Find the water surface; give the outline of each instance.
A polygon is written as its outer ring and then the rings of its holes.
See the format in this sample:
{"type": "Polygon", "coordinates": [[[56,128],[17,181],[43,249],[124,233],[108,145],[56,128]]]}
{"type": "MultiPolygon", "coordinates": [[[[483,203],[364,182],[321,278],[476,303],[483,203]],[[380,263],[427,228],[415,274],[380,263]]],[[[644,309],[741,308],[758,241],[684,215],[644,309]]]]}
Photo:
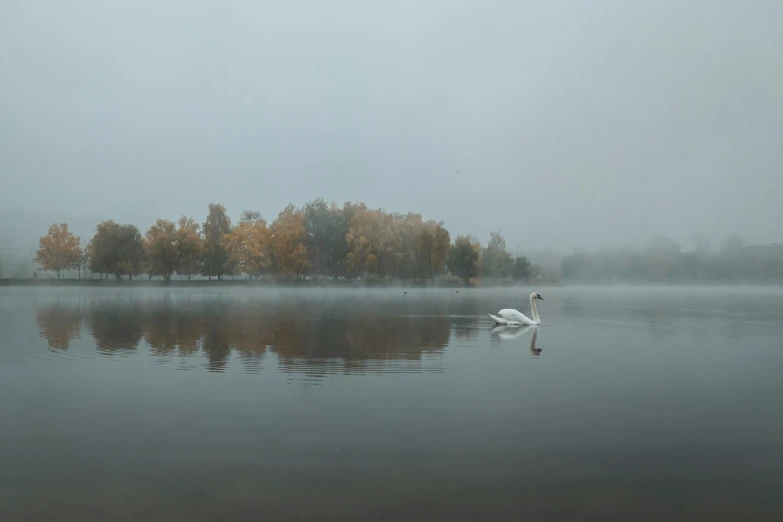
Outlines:
{"type": "Polygon", "coordinates": [[[6,521],[431,520],[783,520],[783,290],[772,288],[536,288],[545,298],[539,308],[544,324],[537,328],[499,330],[491,327],[486,313],[510,306],[526,311],[529,288],[491,290],[355,290],[87,288],[12,288],[0,288],[0,520],[6,521]]]}

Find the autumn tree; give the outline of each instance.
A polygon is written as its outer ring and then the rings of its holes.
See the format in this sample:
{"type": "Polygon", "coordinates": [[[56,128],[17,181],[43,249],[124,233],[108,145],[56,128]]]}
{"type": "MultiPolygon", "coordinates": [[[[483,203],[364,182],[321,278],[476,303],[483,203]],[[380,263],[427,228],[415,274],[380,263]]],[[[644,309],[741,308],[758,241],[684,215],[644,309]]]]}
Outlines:
{"type": "Polygon", "coordinates": [[[351,278],[357,276],[353,271],[353,264],[349,258],[351,248],[347,241],[353,218],[357,212],[364,211],[367,207],[362,203],[353,203],[349,201],[345,203],[341,209],[334,206],[329,209],[332,214],[333,226],[329,239],[331,254],[329,261],[328,261],[330,273],[335,277],[342,277],[351,278]]]}
{"type": "Polygon", "coordinates": [[[427,262],[421,250],[421,234],[424,224],[421,215],[417,213],[410,212],[406,214],[394,214],[397,221],[397,229],[400,237],[399,252],[397,256],[398,262],[395,271],[393,275],[405,279],[429,277],[429,270],[427,266],[427,262]]]}
{"type": "Polygon", "coordinates": [[[362,278],[368,269],[371,273],[377,270],[379,246],[381,231],[381,219],[378,211],[368,209],[364,206],[355,209],[346,239],[349,251],[346,257],[346,269],[351,276],[362,278]]]}
{"type": "Polygon", "coordinates": [[[428,222],[422,226],[419,239],[419,245],[420,251],[427,263],[430,278],[433,283],[436,273],[444,267],[449,252],[450,242],[450,236],[448,231],[443,228],[442,223],[428,222]]]}
{"type": "Polygon", "coordinates": [[[179,256],[176,271],[178,274],[185,275],[190,279],[192,274],[197,272],[204,250],[204,242],[199,232],[200,226],[192,217],[181,216],[178,221],[178,225],[176,233],[179,252],[179,256]]]}
{"type": "Polygon", "coordinates": [[[448,262],[448,269],[452,274],[461,278],[466,285],[470,284],[470,280],[478,276],[480,264],[479,265],[481,248],[479,244],[467,236],[458,236],[449,250],[448,262]]]}
{"type": "Polygon", "coordinates": [[[228,233],[223,236],[222,245],[227,253],[229,264],[236,267],[240,273],[247,273],[252,279],[252,275],[260,275],[270,264],[269,244],[270,240],[270,231],[265,222],[259,215],[251,215],[249,220],[244,218],[228,233]]]}
{"type": "Polygon", "coordinates": [[[144,258],[144,250],[142,242],[142,237],[138,229],[133,225],[120,225],[111,220],[100,222],[97,228],[96,233],[90,244],[90,271],[104,273],[113,273],[118,280],[124,274],[132,275],[140,272],[144,258]]]}
{"type": "Polygon", "coordinates": [[[280,212],[277,218],[272,224],[271,229],[270,246],[277,272],[284,275],[290,275],[305,276],[309,265],[306,244],[306,232],[304,215],[296,210],[290,203],[285,209],[280,212]]]}
{"type": "Polygon", "coordinates": [[[171,275],[177,268],[180,255],[176,225],[172,222],[168,220],[158,219],[156,222],[145,234],[144,243],[150,275],[162,275],[165,281],[170,281],[171,275]]]}
{"type": "Polygon", "coordinates": [[[378,262],[377,275],[384,277],[392,275],[398,271],[403,261],[404,255],[402,252],[402,239],[400,233],[400,222],[399,215],[387,213],[379,210],[377,215],[380,222],[377,254],[378,262]]]}
{"type": "Polygon", "coordinates": [[[203,226],[204,246],[204,251],[202,259],[202,274],[211,277],[216,275],[220,280],[223,274],[227,272],[228,256],[222,242],[223,236],[231,231],[231,221],[226,212],[224,205],[210,203],[209,206],[209,212],[206,220],[203,226]]]}
{"type": "Polygon", "coordinates": [[[80,239],[69,231],[67,222],[59,224],[53,224],[49,226],[48,234],[39,239],[39,247],[34,262],[38,263],[43,269],[57,272],[58,280],[61,276],[61,271],[70,269],[79,266],[81,251],[79,244],[80,239]]]}
{"type": "Polygon", "coordinates": [[[421,249],[421,232],[424,225],[420,215],[415,213],[388,213],[380,209],[372,210],[363,205],[351,209],[351,225],[346,236],[346,243],[348,250],[346,257],[346,266],[350,275],[361,277],[368,273],[382,277],[391,276],[405,278],[430,276],[430,271],[421,249]]]}

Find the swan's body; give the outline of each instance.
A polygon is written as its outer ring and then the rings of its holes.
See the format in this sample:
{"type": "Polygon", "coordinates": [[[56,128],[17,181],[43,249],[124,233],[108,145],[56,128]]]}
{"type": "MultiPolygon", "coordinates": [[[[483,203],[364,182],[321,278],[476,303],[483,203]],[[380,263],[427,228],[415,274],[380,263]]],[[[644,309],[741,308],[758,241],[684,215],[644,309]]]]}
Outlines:
{"type": "Polygon", "coordinates": [[[540,325],[541,321],[537,309],[535,301],[538,299],[544,300],[538,293],[530,293],[530,299],[531,313],[533,317],[532,320],[517,310],[513,309],[503,309],[496,313],[498,315],[488,314],[498,325],[518,326],[525,325],[540,325]]]}

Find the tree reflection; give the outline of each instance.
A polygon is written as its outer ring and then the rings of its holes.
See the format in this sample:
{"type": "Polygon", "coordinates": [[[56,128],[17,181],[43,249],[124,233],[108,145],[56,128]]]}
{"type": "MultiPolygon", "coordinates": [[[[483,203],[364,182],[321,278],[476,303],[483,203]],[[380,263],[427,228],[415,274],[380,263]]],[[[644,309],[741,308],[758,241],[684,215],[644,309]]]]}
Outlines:
{"type": "Polygon", "coordinates": [[[39,331],[41,337],[46,339],[51,350],[60,350],[64,351],[68,349],[71,340],[80,336],[80,328],[83,317],[80,307],[63,305],[59,303],[37,309],[36,320],[39,331]]]}
{"type": "Polygon", "coordinates": [[[466,298],[454,301],[448,306],[448,314],[450,315],[456,339],[465,342],[470,342],[475,341],[480,330],[476,327],[479,323],[484,321],[486,317],[485,312],[481,307],[477,299],[466,298]]]}
{"type": "MultiPolygon", "coordinates": [[[[84,317],[99,352],[109,354],[136,350],[143,339],[155,357],[189,357],[199,354],[205,357],[208,371],[223,372],[234,355],[247,371],[257,371],[268,353],[273,353],[283,370],[320,375],[336,371],[351,372],[383,367],[389,370],[395,362],[421,362],[423,354],[440,354],[449,342],[451,322],[445,310],[428,305],[419,309],[412,307],[396,309],[397,304],[368,309],[365,304],[353,302],[326,305],[306,301],[274,302],[239,302],[228,300],[177,301],[167,299],[144,301],[101,299],[91,302],[84,317]],[[402,315],[409,310],[426,313],[402,315]]],[[[60,305],[41,309],[37,314],[40,334],[47,338],[51,347],[66,349],[68,340],[78,335],[82,316],[78,308],[60,305]]]]}
{"type": "Polygon", "coordinates": [[[136,350],[144,332],[144,325],[145,317],[141,306],[133,301],[121,301],[104,299],[91,302],[88,307],[87,319],[89,331],[95,342],[99,352],[106,354],[114,354],[136,350]]]}

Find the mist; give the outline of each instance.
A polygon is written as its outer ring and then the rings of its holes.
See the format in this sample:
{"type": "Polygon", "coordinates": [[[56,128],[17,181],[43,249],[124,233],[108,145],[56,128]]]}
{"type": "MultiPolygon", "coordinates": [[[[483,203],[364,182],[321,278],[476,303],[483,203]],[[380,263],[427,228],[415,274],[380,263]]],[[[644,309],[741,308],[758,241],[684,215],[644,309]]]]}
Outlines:
{"type": "MultiPolygon", "coordinates": [[[[136,224],[143,232],[157,218],[175,219],[184,214],[203,221],[209,202],[222,202],[233,216],[250,207],[271,218],[290,202],[299,205],[319,196],[339,204],[348,200],[443,221],[452,234],[471,234],[485,243],[491,230],[501,230],[510,248],[528,252],[646,244],[651,236],[663,235],[685,244],[697,232],[717,243],[734,233],[753,243],[783,242],[780,166],[783,162],[783,4],[776,2],[518,2],[299,2],[295,4],[171,1],[36,3],[4,2],[0,8],[0,204],[4,236],[28,216],[93,223],[108,218],[136,224]]],[[[33,245],[45,225],[29,232],[33,245]]]]}

